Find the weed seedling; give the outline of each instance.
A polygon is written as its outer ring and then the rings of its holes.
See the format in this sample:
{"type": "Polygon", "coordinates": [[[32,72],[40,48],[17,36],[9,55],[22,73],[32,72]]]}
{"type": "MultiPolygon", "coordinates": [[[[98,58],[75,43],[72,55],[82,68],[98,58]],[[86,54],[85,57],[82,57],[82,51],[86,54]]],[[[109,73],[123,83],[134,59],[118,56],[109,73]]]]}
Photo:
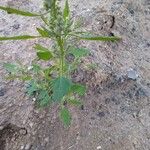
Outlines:
{"type": "Polygon", "coordinates": [[[64,9],[60,7],[60,4],[58,0],[44,0],[44,6],[45,10],[42,14],[40,13],[34,13],[26,11],[19,10],[13,8],[0,6],[0,9],[7,12],[9,14],[13,14],[20,15],[28,17],[38,17],[46,25],[36,28],[37,32],[38,30],[39,35],[24,35],[9,37],[0,37],[0,41],[9,40],[24,40],[42,38],[53,40],[54,46],[48,48],[43,45],[39,44],[35,44],[34,48],[38,57],[32,61],[32,65],[29,67],[25,66],[20,63],[12,64],[8,63],[4,63],[4,66],[10,74],[7,78],[11,80],[18,79],[24,81],[28,83],[26,92],[36,100],[38,106],[42,107],[47,106],[52,103],[57,103],[60,107],[60,111],[59,115],[60,119],[64,124],[65,126],[69,126],[71,122],[71,115],[69,111],[69,105],[82,106],[82,103],[79,97],[84,95],[86,91],[86,87],[84,85],[72,82],[71,74],[77,69],[81,62],[81,59],[86,56],[89,55],[89,51],[87,49],[80,47],[76,47],[74,43],[74,39],[79,40],[104,41],[112,41],[112,42],[120,40],[120,38],[114,36],[110,37],[106,37],[95,35],[91,33],[82,32],[77,26],[77,23],[73,21],[70,11],[68,0],[66,0],[65,4],[64,9]],[[52,65],[47,65],[47,67],[42,67],[39,62],[43,61],[50,61],[52,65]],[[71,60],[68,60],[69,56],[71,56],[71,60]]]}

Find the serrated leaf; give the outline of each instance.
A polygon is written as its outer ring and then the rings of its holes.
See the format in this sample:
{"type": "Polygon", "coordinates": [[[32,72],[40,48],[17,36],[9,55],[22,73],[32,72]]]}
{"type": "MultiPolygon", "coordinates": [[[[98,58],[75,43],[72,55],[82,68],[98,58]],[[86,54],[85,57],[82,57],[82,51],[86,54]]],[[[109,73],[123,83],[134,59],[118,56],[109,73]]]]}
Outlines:
{"type": "Polygon", "coordinates": [[[73,84],[70,89],[70,93],[71,92],[78,94],[78,95],[83,96],[84,95],[86,91],[86,87],[82,85],[78,84],[73,84]]]}
{"type": "Polygon", "coordinates": [[[68,109],[66,108],[62,108],[60,112],[60,116],[59,114],[60,119],[63,123],[65,127],[68,127],[71,123],[71,119],[72,121],[71,116],[71,115],[68,109]]]}
{"type": "Polygon", "coordinates": [[[64,18],[66,21],[69,16],[70,12],[68,1],[68,0],[66,0],[65,5],[65,7],[63,13],[64,18]]]}
{"type": "Polygon", "coordinates": [[[75,99],[70,99],[67,101],[70,105],[81,106],[82,104],[83,103],[79,100],[75,99]]]}
{"type": "Polygon", "coordinates": [[[61,77],[57,78],[55,81],[54,79],[53,88],[53,96],[52,97],[54,101],[59,101],[57,102],[61,101],[61,100],[69,91],[71,87],[71,81],[68,79],[64,77],[61,77]]]}
{"type": "Polygon", "coordinates": [[[84,57],[88,55],[90,54],[88,53],[90,53],[88,49],[82,48],[74,48],[70,50],[69,53],[73,55],[77,58],[84,57]]]}
{"type": "Polygon", "coordinates": [[[34,36],[26,35],[22,35],[24,36],[20,36],[8,37],[0,37],[0,41],[9,40],[23,40],[32,39],[39,38],[39,36],[34,36]]]}
{"type": "Polygon", "coordinates": [[[7,11],[7,13],[11,14],[15,14],[25,16],[32,17],[41,16],[39,14],[33,13],[26,11],[24,11],[16,9],[13,8],[0,6],[0,9],[6,11],[7,11]]]}
{"type": "Polygon", "coordinates": [[[53,56],[51,52],[49,51],[50,50],[44,47],[39,44],[36,44],[35,49],[37,50],[37,54],[38,58],[46,61],[51,59],[53,56]]]}
{"type": "Polygon", "coordinates": [[[4,62],[3,66],[7,71],[13,74],[14,74],[18,72],[18,68],[15,64],[5,63],[4,62]]]}
{"type": "Polygon", "coordinates": [[[40,107],[44,107],[49,105],[51,101],[51,97],[49,96],[48,91],[44,90],[43,90],[39,92],[38,98],[38,102],[40,107]]]}
{"type": "Polygon", "coordinates": [[[49,32],[45,30],[40,28],[36,28],[39,34],[43,37],[49,37],[49,32]]]}

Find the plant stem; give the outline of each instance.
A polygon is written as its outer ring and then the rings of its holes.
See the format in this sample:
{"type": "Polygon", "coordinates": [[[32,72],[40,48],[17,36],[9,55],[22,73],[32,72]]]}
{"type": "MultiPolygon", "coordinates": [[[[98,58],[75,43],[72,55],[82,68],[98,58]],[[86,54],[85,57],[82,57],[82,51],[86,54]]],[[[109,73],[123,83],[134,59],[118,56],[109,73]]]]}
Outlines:
{"type": "Polygon", "coordinates": [[[65,58],[64,49],[64,41],[61,36],[57,38],[57,43],[59,47],[60,53],[60,62],[59,75],[62,76],[63,76],[64,70],[64,56],[65,58]]]}

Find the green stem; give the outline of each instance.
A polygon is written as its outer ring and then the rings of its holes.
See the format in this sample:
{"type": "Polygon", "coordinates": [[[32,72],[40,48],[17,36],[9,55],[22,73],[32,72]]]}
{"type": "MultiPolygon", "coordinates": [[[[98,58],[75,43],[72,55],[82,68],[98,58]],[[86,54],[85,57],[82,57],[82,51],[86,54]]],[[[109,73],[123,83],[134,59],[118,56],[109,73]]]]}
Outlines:
{"type": "Polygon", "coordinates": [[[64,39],[63,41],[62,37],[58,37],[57,42],[57,43],[59,47],[59,50],[60,54],[59,52],[60,56],[60,62],[59,75],[62,76],[63,76],[64,70],[64,56],[65,58],[64,49],[64,39]]]}

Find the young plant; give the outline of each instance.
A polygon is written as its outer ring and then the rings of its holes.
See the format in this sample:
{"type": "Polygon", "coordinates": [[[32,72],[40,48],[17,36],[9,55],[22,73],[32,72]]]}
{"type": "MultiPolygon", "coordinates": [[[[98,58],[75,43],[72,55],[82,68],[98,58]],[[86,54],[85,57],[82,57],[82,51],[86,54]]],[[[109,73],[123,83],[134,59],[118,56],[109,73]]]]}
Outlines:
{"type": "Polygon", "coordinates": [[[28,83],[27,88],[27,92],[30,96],[34,96],[38,105],[42,107],[47,106],[53,102],[57,103],[60,107],[60,112],[59,116],[65,126],[69,126],[71,122],[71,115],[68,109],[69,105],[81,106],[82,104],[78,97],[85,95],[86,89],[84,85],[78,83],[74,83],[71,79],[71,74],[76,70],[78,66],[81,62],[81,59],[89,54],[89,52],[87,49],[80,47],[76,47],[72,39],[80,40],[103,41],[111,41],[113,42],[121,39],[117,37],[106,37],[95,35],[91,33],[82,32],[76,25],[77,25],[72,19],[69,7],[68,0],[66,0],[64,9],[62,10],[60,6],[58,0],[45,0],[44,3],[45,12],[41,14],[29,12],[7,7],[0,6],[0,9],[12,14],[20,15],[28,17],[38,17],[46,26],[37,27],[36,29],[40,35],[25,35],[10,37],[0,37],[0,41],[9,40],[26,40],[30,39],[41,38],[50,39],[54,41],[54,46],[50,48],[46,48],[46,47],[40,44],[35,44],[35,49],[37,54],[37,58],[32,61],[32,65],[29,67],[25,66],[20,63],[15,64],[5,63],[4,62],[4,66],[10,74],[9,73],[8,79],[12,80],[18,78],[16,79],[22,80],[28,83]],[[44,67],[40,65],[39,61],[50,61],[51,65],[44,67]],[[71,60],[68,59],[71,55],[71,60]]]}

